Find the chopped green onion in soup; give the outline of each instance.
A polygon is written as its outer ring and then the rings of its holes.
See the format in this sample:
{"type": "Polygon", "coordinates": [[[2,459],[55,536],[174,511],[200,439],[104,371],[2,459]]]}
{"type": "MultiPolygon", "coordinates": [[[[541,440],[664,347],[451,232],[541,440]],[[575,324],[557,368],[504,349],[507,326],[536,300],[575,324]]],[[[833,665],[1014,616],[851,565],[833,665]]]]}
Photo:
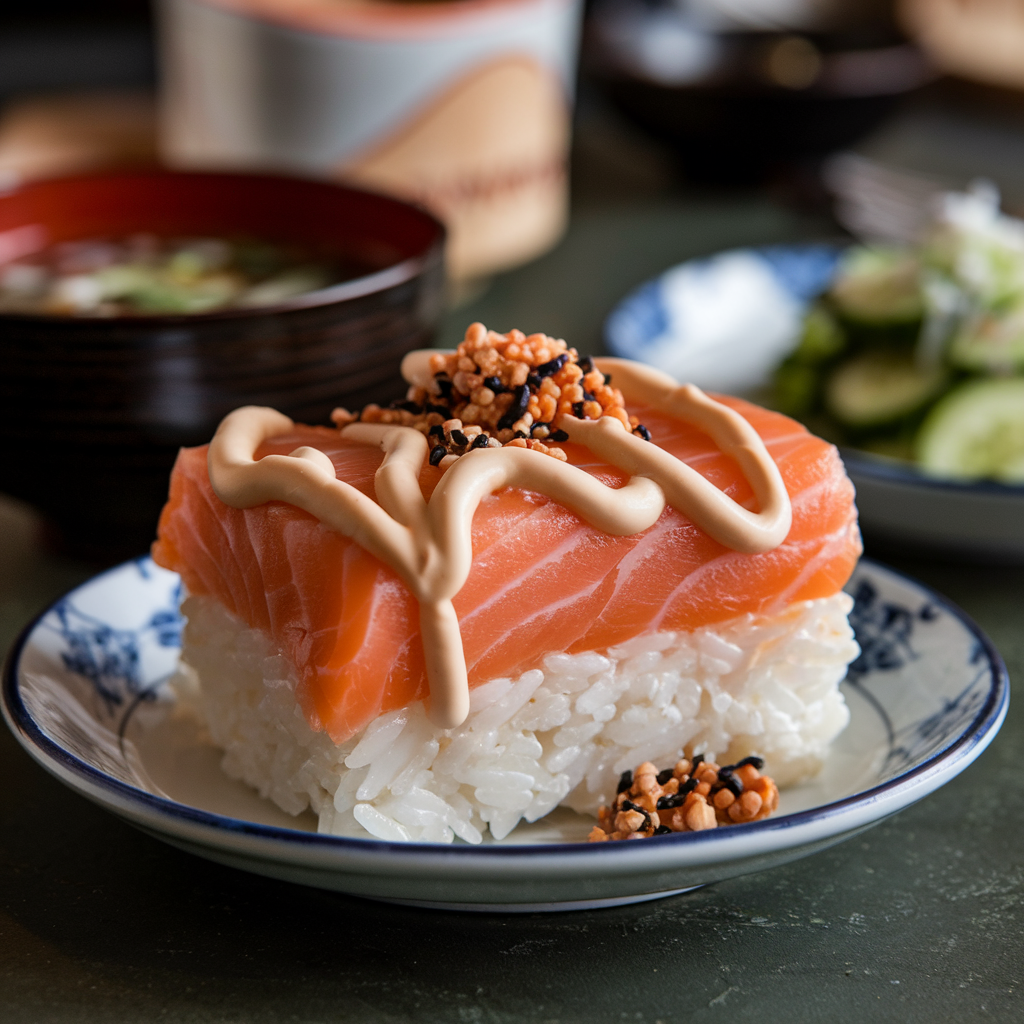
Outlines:
{"type": "Polygon", "coordinates": [[[319,257],[292,247],[259,241],[211,238],[163,239],[150,235],[137,235],[120,240],[93,239],[59,243],[31,256],[0,266],[0,313],[101,317],[196,314],[235,308],[246,309],[273,306],[353,277],[353,267],[343,269],[337,260],[319,257]]]}

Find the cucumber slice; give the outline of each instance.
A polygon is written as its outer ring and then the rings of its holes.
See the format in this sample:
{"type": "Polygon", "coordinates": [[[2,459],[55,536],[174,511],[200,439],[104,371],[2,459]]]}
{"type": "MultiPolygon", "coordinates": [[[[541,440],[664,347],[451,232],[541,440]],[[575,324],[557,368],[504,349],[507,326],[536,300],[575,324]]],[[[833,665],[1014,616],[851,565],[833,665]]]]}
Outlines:
{"type": "Polygon", "coordinates": [[[840,355],[846,347],[846,335],[836,319],[827,309],[820,305],[815,305],[806,313],[801,340],[790,358],[795,362],[809,366],[819,365],[840,355]]]}
{"type": "Polygon", "coordinates": [[[815,367],[787,360],[776,371],[774,379],[773,403],[780,412],[795,418],[802,418],[811,412],[817,404],[820,390],[820,373],[815,367]]]}
{"type": "Polygon", "coordinates": [[[919,411],[944,390],[947,382],[947,373],[943,367],[920,368],[908,354],[881,351],[868,351],[839,366],[828,379],[825,388],[826,407],[843,425],[860,430],[875,429],[893,425],[919,411]]]}
{"type": "Polygon", "coordinates": [[[830,296],[839,312],[850,320],[867,325],[880,326],[912,323],[923,316],[924,308],[920,277],[920,265],[914,256],[903,250],[879,248],[855,248],[846,256],[830,291],[830,296]]]}
{"type": "Polygon", "coordinates": [[[1007,374],[1024,370],[1024,307],[1020,307],[1005,316],[985,314],[954,339],[949,350],[949,361],[954,367],[971,372],[994,374],[1007,374]]]}
{"type": "Polygon", "coordinates": [[[962,479],[991,479],[1007,483],[1024,483],[1024,378],[970,382],[958,387],[936,405],[923,424],[917,439],[917,456],[922,469],[932,474],[962,479]]]}
{"type": "Polygon", "coordinates": [[[807,312],[800,341],[796,349],[776,370],[774,378],[773,402],[778,411],[802,420],[819,405],[825,367],[844,351],[846,344],[845,332],[830,311],[820,305],[815,305],[807,312]]]}

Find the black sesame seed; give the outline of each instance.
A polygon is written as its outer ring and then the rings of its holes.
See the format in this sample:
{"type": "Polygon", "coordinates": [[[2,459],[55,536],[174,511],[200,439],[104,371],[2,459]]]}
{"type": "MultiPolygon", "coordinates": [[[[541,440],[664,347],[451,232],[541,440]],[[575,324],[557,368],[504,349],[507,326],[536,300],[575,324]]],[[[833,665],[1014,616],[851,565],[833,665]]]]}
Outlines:
{"type": "Polygon", "coordinates": [[[583,401],[579,402],[573,403],[572,409],[574,417],[581,419],[585,417],[583,401]]]}
{"type": "Polygon", "coordinates": [[[558,428],[550,434],[550,439],[556,442],[564,442],[569,440],[569,436],[567,432],[558,428]]]}
{"type": "Polygon", "coordinates": [[[672,767],[659,772],[656,778],[659,785],[663,786],[672,778],[674,773],[672,767]]]}
{"type": "Polygon", "coordinates": [[[569,358],[568,353],[563,353],[548,362],[536,367],[534,372],[541,378],[549,376],[555,373],[565,365],[569,358]]]}
{"type": "Polygon", "coordinates": [[[528,435],[519,429],[514,432],[514,438],[524,439],[528,439],[528,435]]]}
{"type": "Polygon", "coordinates": [[[749,765],[753,766],[756,770],[761,771],[764,766],[764,761],[761,757],[755,756],[749,756],[736,763],[737,764],[732,767],[737,769],[744,766],[749,765]]]}
{"type": "Polygon", "coordinates": [[[442,445],[437,445],[431,450],[429,458],[430,465],[436,467],[439,463],[448,453],[446,448],[442,445]]]}
{"type": "Polygon", "coordinates": [[[691,765],[690,774],[693,775],[696,771],[698,767],[704,760],[704,754],[696,754],[691,760],[691,765]]]}
{"type": "Polygon", "coordinates": [[[541,386],[542,378],[534,373],[530,373],[527,378],[527,385],[533,389],[537,389],[541,386]]]}
{"type": "Polygon", "coordinates": [[[604,380],[605,385],[611,385],[612,379],[612,374],[603,374],[604,380]]]}
{"type": "Polygon", "coordinates": [[[435,380],[443,400],[450,401],[453,389],[453,384],[450,379],[439,377],[435,380]]]}
{"type": "Polygon", "coordinates": [[[444,439],[444,428],[439,424],[435,424],[429,428],[428,436],[436,436],[444,439]]]}
{"type": "Polygon", "coordinates": [[[509,408],[498,422],[498,429],[511,429],[527,410],[531,393],[526,385],[520,385],[515,389],[513,401],[509,408]]]}
{"type": "Polygon", "coordinates": [[[644,440],[649,442],[652,438],[650,431],[643,424],[639,424],[633,431],[633,433],[639,435],[644,440]]]}
{"type": "Polygon", "coordinates": [[[475,436],[470,447],[473,449],[477,449],[487,447],[489,443],[489,438],[487,434],[482,433],[475,436]]]}
{"type": "Polygon", "coordinates": [[[628,770],[621,774],[617,788],[617,793],[621,793],[629,789],[633,783],[633,778],[632,771],[628,770]]]}
{"type": "Polygon", "coordinates": [[[718,772],[718,778],[719,788],[727,788],[737,797],[741,796],[744,789],[742,781],[738,778],[734,776],[731,768],[720,768],[718,772]]]}
{"type": "Polygon", "coordinates": [[[484,379],[483,384],[495,394],[499,394],[507,392],[509,390],[501,381],[499,377],[495,376],[491,376],[484,379]]]}
{"type": "Polygon", "coordinates": [[[671,834],[672,830],[669,826],[665,825],[659,825],[654,832],[654,836],[671,834]]]}
{"type": "Polygon", "coordinates": [[[578,364],[585,374],[592,372],[594,368],[592,357],[588,356],[585,356],[579,360],[578,364]]]}
{"type": "Polygon", "coordinates": [[[589,391],[583,388],[584,402],[596,401],[595,396],[589,391]]]}
{"type": "Polygon", "coordinates": [[[633,811],[641,813],[644,817],[643,829],[637,829],[637,831],[646,831],[650,829],[652,825],[651,819],[649,813],[642,807],[629,800],[625,800],[622,804],[621,809],[625,811],[633,811]]]}
{"type": "Polygon", "coordinates": [[[424,411],[428,413],[434,413],[442,415],[447,419],[451,417],[450,409],[446,406],[429,403],[424,404],[424,411]]]}
{"type": "Polygon", "coordinates": [[[456,429],[452,429],[450,433],[451,440],[456,446],[463,447],[467,446],[469,444],[469,440],[465,434],[460,430],[456,429]]]}
{"type": "Polygon", "coordinates": [[[681,806],[685,801],[686,794],[681,791],[678,793],[665,796],[658,799],[656,806],[658,810],[672,809],[681,806]]]}

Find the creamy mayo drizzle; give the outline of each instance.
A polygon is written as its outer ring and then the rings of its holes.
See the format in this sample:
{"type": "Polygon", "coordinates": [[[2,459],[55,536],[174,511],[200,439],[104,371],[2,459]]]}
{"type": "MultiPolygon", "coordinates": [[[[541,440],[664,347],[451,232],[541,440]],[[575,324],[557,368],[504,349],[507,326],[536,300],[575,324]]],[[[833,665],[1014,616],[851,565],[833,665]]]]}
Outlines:
{"type": "MultiPolygon", "coordinates": [[[[756,431],[744,418],[691,385],[680,385],[660,371],[624,360],[599,358],[594,364],[611,374],[627,400],[650,406],[707,432],[723,452],[736,460],[754,492],[761,511],[747,511],[681,460],[632,434],[611,416],[593,422],[566,417],[559,424],[570,437],[631,477],[623,487],[610,488],[577,467],[525,448],[475,449],[462,456],[446,472],[427,503],[419,486],[419,474],[428,455],[428,440],[414,428],[380,424],[352,423],[340,432],[345,439],[380,448],[386,454],[375,476],[376,502],[339,479],[328,455],[305,445],[286,455],[270,455],[256,461],[253,455],[262,443],[295,427],[289,418],[269,408],[245,407],[230,413],[219,426],[209,448],[208,465],[213,490],[226,505],[243,510],[275,499],[300,507],[394,568],[419,602],[421,632],[431,697],[429,718],[442,729],[463,723],[469,711],[468,678],[459,624],[451,601],[467,580],[472,564],[472,519],[482,498],[506,486],[538,491],[566,506],[597,529],[618,536],[637,534],[655,524],[667,503],[727,547],[747,554],[768,551],[783,543],[791,526],[791,505],[780,473],[756,431]]],[[[412,353],[403,361],[403,375],[412,383],[430,383],[429,359],[437,350],[412,353]]]]}

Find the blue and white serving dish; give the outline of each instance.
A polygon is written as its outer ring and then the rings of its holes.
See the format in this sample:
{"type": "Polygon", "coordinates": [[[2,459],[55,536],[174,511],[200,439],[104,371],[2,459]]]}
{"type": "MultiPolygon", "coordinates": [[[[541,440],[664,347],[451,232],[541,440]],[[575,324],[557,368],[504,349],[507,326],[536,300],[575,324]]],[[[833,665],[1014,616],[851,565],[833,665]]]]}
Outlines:
{"type": "MultiPolygon", "coordinates": [[[[734,250],[676,265],[624,298],[605,321],[605,342],[614,355],[650,363],[678,378],[712,391],[754,397],[769,384],[774,367],[796,346],[806,306],[829,286],[843,250],[839,245],[796,244],[734,250]]],[[[845,465],[856,487],[860,523],[872,538],[937,548],[964,555],[1024,560],[1024,486],[944,481],[925,476],[906,464],[850,449],[842,450],[845,465]]]]}
{"type": "Polygon", "coordinates": [[[28,627],[10,654],[3,676],[3,716],[22,745],[43,767],[74,790],[148,833],[200,856],[260,874],[377,899],[460,909],[523,911],[592,908],[651,899],[794,860],[848,839],[929,794],[970,765],[991,741],[1006,715],[1009,691],[1004,665],[989,641],[957,608],[915,582],[869,561],[862,561],[848,587],[856,602],[851,617],[862,651],[843,686],[852,722],[835,744],[818,779],[783,792],[778,814],[762,822],[634,842],[585,844],[592,821],[561,809],[535,825],[518,828],[505,840],[479,846],[396,843],[318,835],[312,815],[293,818],[219,770],[219,756],[190,717],[176,713],[174,693],[166,684],[175,667],[180,641],[179,578],[143,557],[97,577],[66,596],[28,627]]]}
{"type": "Polygon", "coordinates": [[[649,363],[677,378],[713,391],[738,394],[751,392],[769,380],[774,367],[794,348],[807,304],[826,289],[833,278],[842,250],[839,246],[822,244],[734,250],[680,264],[632,292],[611,313],[605,325],[606,343],[614,355],[649,363]]]}

